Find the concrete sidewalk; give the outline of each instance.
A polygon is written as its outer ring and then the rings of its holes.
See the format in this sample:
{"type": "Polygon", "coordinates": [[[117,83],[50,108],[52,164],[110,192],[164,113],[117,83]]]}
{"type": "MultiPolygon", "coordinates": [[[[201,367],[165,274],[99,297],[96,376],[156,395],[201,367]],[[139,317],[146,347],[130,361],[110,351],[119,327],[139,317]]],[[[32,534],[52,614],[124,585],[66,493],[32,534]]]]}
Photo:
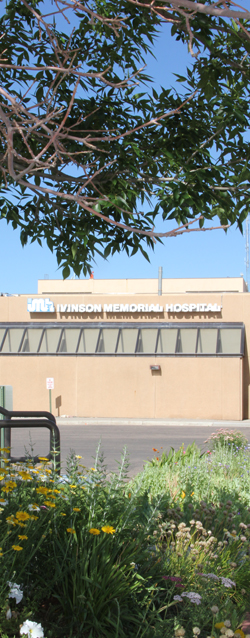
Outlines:
{"type": "Polygon", "coordinates": [[[142,419],[105,417],[98,417],[94,418],[88,417],[60,416],[62,417],[56,417],[56,421],[59,426],[63,425],[82,426],[138,426],[146,426],[150,427],[154,426],[175,427],[209,427],[217,429],[222,428],[233,428],[240,429],[250,427],[250,419],[242,421],[235,421],[231,420],[223,421],[219,420],[181,419],[172,419],[168,418],[164,419],[152,419],[146,418],[142,419]]]}

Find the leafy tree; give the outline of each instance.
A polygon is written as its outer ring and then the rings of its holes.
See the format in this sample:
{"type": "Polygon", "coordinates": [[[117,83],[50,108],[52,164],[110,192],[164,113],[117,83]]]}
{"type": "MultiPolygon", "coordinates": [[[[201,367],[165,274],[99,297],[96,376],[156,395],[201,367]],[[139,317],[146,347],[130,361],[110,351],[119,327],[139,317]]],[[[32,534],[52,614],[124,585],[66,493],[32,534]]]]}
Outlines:
{"type": "Polygon", "coordinates": [[[189,0],[142,2],[134,0],[97,0],[81,3],[74,0],[58,0],[55,5],[37,0],[7,0],[0,22],[2,36],[0,42],[0,143],[1,217],[21,229],[21,243],[46,241],[50,249],[55,251],[66,278],[71,267],[77,275],[89,272],[95,254],[107,255],[124,250],[131,256],[139,250],[147,257],[148,250],[165,237],[193,231],[211,229],[204,223],[218,217],[221,229],[236,223],[240,229],[249,209],[249,143],[245,133],[249,126],[250,13],[228,1],[219,4],[206,0],[200,3],[189,0]],[[144,67],[145,54],[152,49],[160,26],[164,21],[172,24],[171,36],[188,43],[192,63],[185,77],[178,77],[180,93],[163,86],[159,93],[152,89],[144,67]],[[154,226],[159,218],[178,224],[174,230],[158,233],[154,226]],[[148,213],[140,211],[146,200],[148,213]]]}

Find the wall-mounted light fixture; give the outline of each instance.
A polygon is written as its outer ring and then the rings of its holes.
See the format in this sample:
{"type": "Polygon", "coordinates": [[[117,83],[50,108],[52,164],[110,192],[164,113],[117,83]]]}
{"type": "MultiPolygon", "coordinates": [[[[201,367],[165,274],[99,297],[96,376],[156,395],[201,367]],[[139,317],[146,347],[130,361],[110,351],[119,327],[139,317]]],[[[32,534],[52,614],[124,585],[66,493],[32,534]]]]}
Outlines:
{"type": "Polygon", "coordinates": [[[161,371],[161,366],[159,365],[150,365],[150,370],[153,371],[161,371]]]}

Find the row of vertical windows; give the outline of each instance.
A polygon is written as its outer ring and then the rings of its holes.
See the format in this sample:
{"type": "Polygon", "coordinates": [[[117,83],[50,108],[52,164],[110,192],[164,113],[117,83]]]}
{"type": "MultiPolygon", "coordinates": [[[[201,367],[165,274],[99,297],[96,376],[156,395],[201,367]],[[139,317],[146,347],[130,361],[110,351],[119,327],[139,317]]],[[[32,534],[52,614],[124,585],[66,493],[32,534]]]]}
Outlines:
{"type": "Polygon", "coordinates": [[[243,333],[243,326],[220,327],[216,326],[211,327],[180,326],[148,327],[100,327],[96,326],[86,327],[31,327],[0,327],[0,354],[18,353],[23,354],[99,354],[153,354],[180,355],[184,354],[197,355],[236,355],[240,356],[244,354],[243,333]]]}

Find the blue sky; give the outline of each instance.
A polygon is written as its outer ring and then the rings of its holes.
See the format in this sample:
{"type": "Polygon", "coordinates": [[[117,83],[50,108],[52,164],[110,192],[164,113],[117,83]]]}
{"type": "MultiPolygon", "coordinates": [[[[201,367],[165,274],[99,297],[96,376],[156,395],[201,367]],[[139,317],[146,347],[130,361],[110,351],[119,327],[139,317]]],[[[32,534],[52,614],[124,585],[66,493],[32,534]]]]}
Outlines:
{"type": "MultiPolygon", "coordinates": [[[[245,240],[240,231],[233,227],[226,234],[223,230],[189,233],[176,238],[166,239],[163,246],[157,245],[154,252],[149,253],[150,265],[141,254],[128,259],[125,253],[112,257],[105,261],[98,257],[93,267],[95,278],[155,278],[158,274],[158,267],[163,266],[163,276],[167,278],[198,277],[237,277],[245,273],[245,240]]],[[[5,221],[1,221],[0,229],[1,235],[1,250],[0,257],[1,279],[0,292],[7,293],[37,293],[37,280],[44,278],[45,273],[51,279],[63,278],[57,266],[56,258],[46,246],[42,248],[34,243],[23,248],[20,243],[18,230],[13,231],[11,225],[7,226],[5,221]]],[[[173,73],[184,74],[187,65],[192,63],[192,58],[188,55],[186,46],[170,38],[168,27],[160,34],[155,47],[155,61],[150,55],[147,60],[147,71],[155,80],[155,85],[172,86],[176,83],[173,73]]],[[[162,231],[162,224],[158,230],[162,231]]]]}

